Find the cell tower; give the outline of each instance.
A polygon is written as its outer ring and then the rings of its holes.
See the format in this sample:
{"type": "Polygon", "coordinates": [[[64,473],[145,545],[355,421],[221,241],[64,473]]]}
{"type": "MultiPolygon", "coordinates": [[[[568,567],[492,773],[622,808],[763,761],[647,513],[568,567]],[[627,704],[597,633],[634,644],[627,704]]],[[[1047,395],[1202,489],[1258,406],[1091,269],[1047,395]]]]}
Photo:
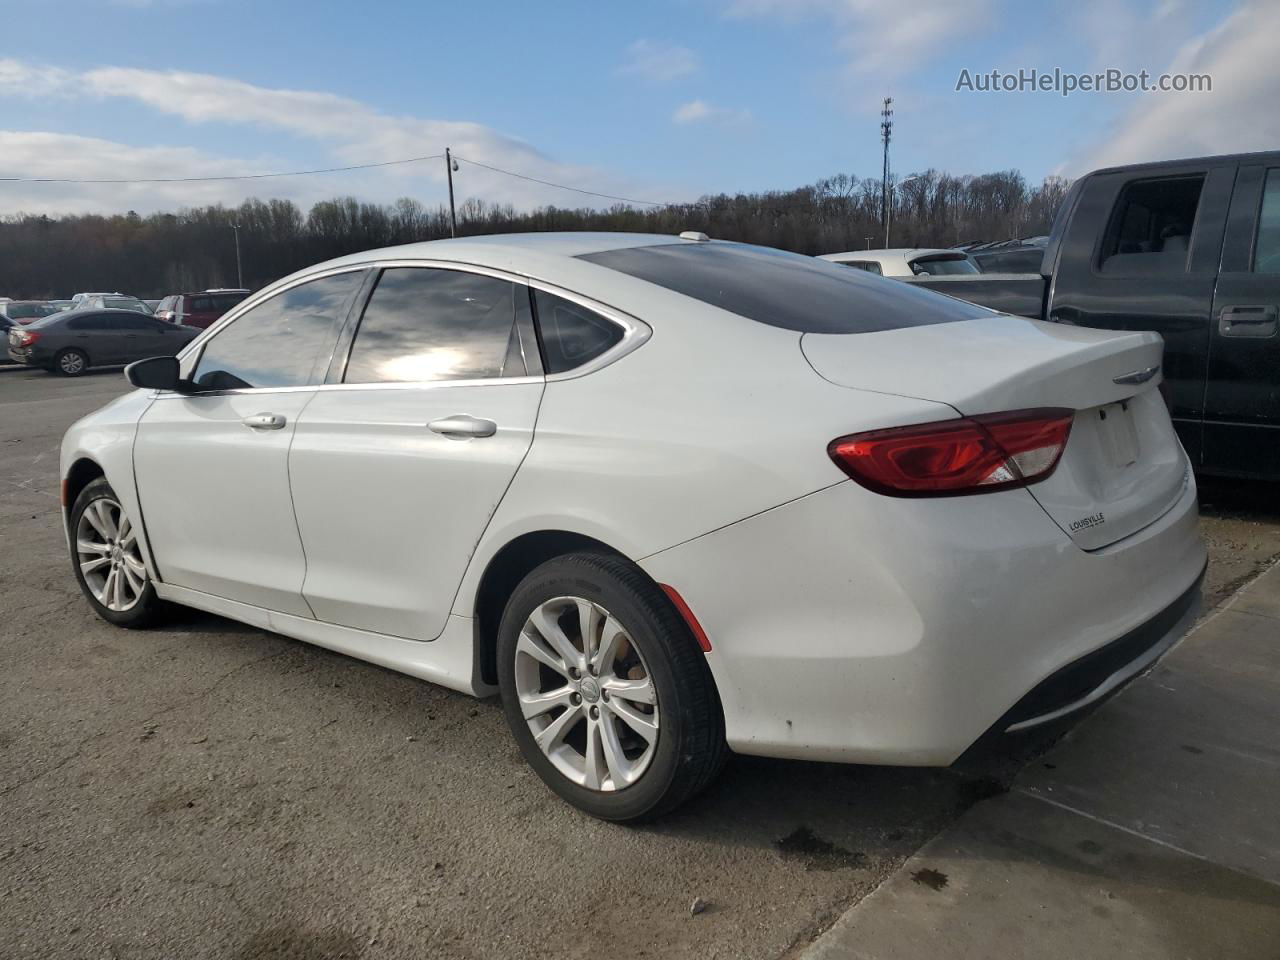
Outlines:
{"type": "Polygon", "coordinates": [[[888,244],[890,192],[890,174],[889,151],[892,133],[893,121],[893,97],[885,97],[881,113],[882,120],[880,125],[883,150],[882,195],[882,223],[885,233],[885,244],[888,244]]]}

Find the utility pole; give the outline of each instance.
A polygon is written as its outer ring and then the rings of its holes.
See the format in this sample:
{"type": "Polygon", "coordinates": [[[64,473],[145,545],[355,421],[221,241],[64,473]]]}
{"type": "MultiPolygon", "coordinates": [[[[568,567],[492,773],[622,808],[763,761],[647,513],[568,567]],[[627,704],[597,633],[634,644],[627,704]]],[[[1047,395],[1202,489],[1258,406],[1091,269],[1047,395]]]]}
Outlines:
{"type": "Polygon", "coordinates": [[[456,230],[457,226],[452,173],[457,169],[457,164],[452,158],[450,148],[446,147],[445,157],[446,161],[446,170],[448,182],[451,223],[451,237],[456,237],[456,230]]]}
{"type": "Polygon", "coordinates": [[[234,232],[236,257],[237,275],[237,285],[240,290],[244,288],[242,273],[241,253],[240,249],[239,234],[240,225],[237,223],[231,225],[234,232]]]}
{"type": "Polygon", "coordinates": [[[889,153],[893,124],[892,97],[886,97],[883,101],[881,127],[883,150],[882,197],[882,223],[885,234],[885,246],[888,247],[889,241],[891,195],[889,183],[890,173],[889,153]]]}

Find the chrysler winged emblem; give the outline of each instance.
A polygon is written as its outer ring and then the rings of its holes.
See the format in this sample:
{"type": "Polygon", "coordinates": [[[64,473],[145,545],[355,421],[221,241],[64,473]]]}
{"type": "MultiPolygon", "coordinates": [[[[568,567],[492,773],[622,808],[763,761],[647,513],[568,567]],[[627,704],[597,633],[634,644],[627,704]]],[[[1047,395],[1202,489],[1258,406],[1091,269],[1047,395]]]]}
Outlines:
{"type": "Polygon", "coordinates": [[[1162,367],[1158,364],[1142,369],[1133,371],[1113,378],[1113,383],[1122,385],[1139,384],[1145,383],[1154,377],[1162,367]]]}

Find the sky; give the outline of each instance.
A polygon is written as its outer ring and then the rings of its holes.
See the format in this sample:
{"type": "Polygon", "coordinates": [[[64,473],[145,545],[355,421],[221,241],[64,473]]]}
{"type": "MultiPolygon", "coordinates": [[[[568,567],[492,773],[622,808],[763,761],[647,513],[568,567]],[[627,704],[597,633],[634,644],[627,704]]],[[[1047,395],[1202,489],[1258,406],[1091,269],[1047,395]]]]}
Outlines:
{"type": "MultiPolygon", "coordinates": [[[[1017,168],[1033,183],[1048,175],[1075,176],[1101,165],[1280,147],[1280,0],[912,0],[652,0],[646,3],[474,0],[469,2],[284,0],[0,0],[0,177],[105,178],[215,177],[378,163],[455,151],[457,196],[518,207],[607,205],[611,202],[486,169],[638,200],[683,203],[711,193],[794,188],[837,173],[879,177],[881,99],[894,97],[893,171],[898,178],[930,168],[962,175],[1017,168]],[[1077,74],[1106,70],[1210,74],[1211,92],[988,92],[955,89],[962,75],[1056,69],[1077,74]]],[[[167,210],[252,197],[287,197],[303,205],[342,194],[384,203],[408,195],[432,206],[447,199],[443,159],[366,170],[263,180],[128,185],[0,182],[0,215],[167,210]]]]}

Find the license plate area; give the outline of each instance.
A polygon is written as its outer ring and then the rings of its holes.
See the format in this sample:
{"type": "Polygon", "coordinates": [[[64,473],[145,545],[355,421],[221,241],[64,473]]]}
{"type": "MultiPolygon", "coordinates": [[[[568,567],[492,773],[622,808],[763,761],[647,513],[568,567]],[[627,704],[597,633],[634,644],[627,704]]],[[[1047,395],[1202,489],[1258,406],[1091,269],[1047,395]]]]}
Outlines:
{"type": "Polygon", "coordinates": [[[1136,423],[1130,407],[1130,401],[1126,400],[1096,408],[1092,413],[1097,419],[1097,428],[1102,447],[1112,466],[1119,468],[1124,468],[1132,465],[1138,461],[1140,449],[1136,423]]]}

